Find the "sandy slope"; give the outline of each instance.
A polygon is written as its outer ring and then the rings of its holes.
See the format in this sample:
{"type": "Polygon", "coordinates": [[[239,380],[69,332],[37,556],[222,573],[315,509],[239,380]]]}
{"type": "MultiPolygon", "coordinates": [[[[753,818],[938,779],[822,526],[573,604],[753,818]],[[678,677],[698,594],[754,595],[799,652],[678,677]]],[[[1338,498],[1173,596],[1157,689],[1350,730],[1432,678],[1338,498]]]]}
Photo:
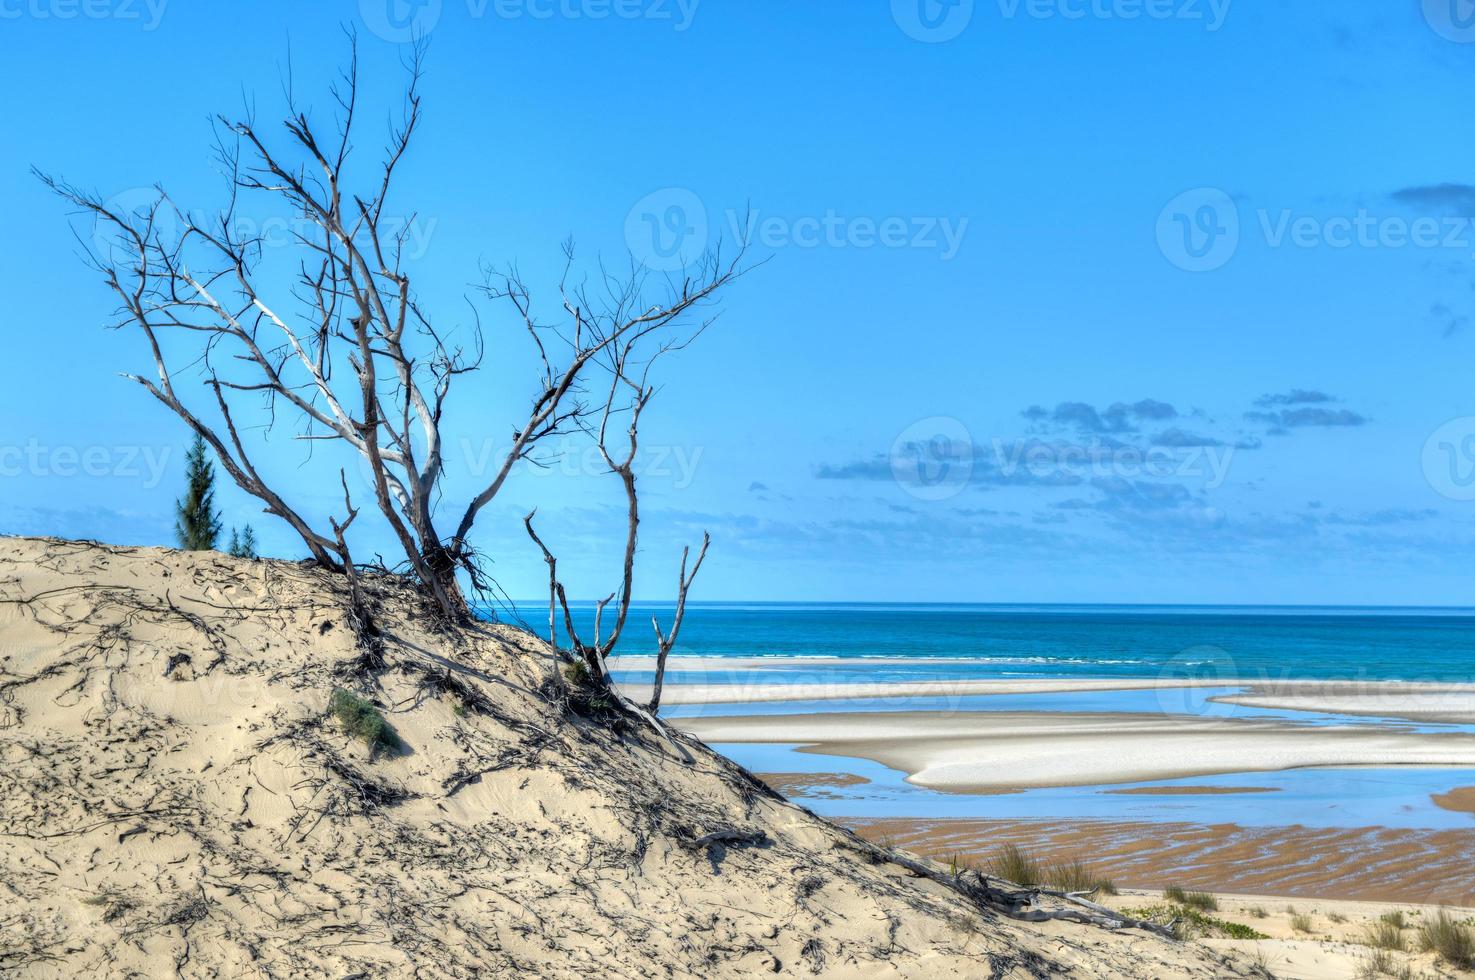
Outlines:
{"type": "Polygon", "coordinates": [[[766,974],[844,977],[1216,977],[1261,975],[1207,947],[1065,923],[1027,924],[978,910],[949,889],[909,875],[858,839],[793,806],[693,740],[663,741],[641,725],[620,728],[554,712],[540,692],[552,668],[546,647],[507,627],[437,634],[413,596],[389,581],[372,587],[387,640],[385,666],[366,670],[348,631],[337,581],[294,565],[46,540],[0,538],[0,972],[22,976],[351,977],[407,976],[732,977],[766,974]],[[378,700],[408,747],[402,754],[375,758],[324,713],[336,685],[378,700]],[[729,828],[757,835],[758,844],[699,846],[701,836],[729,828]]]}

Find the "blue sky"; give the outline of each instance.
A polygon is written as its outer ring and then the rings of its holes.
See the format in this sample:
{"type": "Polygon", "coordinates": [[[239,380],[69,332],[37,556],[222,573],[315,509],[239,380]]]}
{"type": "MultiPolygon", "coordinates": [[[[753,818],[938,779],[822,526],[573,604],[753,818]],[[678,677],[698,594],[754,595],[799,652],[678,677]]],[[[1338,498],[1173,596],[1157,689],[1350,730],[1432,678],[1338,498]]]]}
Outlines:
{"type": "MultiPolygon", "coordinates": [[[[0,75],[10,96],[0,184],[13,220],[0,242],[11,371],[0,398],[0,531],[168,544],[186,437],[181,425],[117,372],[148,367],[140,336],[102,329],[113,303],[80,261],[66,207],[27,174],[32,164],[122,201],[159,181],[188,208],[220,203],[209,118],[251,101],[262,120],[279,116],[289,54],[295,91],[322,112],[325,86],[346,55],[343,26],[358,30],[374,123],[360,139],[366,171],[402,80],[403,23],[429,32],[425,125],[399,180],[399,213],[415,215],[417,289],[441,326],[467,324],[465,297],[482,261],[517,261],[534,286],[554,287],[561,240],[572,234],[589,261],[635,255],[658,266],[751,222],[758,268],[730,289],[717,327],[663,366],[663,387],[647,419],[640,596],[667,596],[681,546],[710,528],[715,541],[696,598],[765,599],[1472,604],[1475,536],[1475,154],[1475,11],[1466,0],[1361,0],[1337,4],[1190,0],[901,0],[855,4],[628,0],[368,0],[361,4],[209,4],[167,0],[0,0],[0,75]]],[[[578,596],[611,591],[622,527],[617,486],[573,454],[515,480],[479,524],[478,540],[509,593],[536,595],[545,571],[519,524],[533,504],[578,596]]],[[[511,426],[530,389],[525,339],[495,310],[487,315],[492,366],[454,396],[448,509],[473,492],[478,462],[511,426]]],[[[279,429],[267,437],[272,469],[309,513],[325,516],[337,503],[336,473],[279,429]]],[[[297,557],[293,536],[232,487],[221,490],[227,524],[255,523],[266,551],[297,557]]],[[[390,538],[364,526],[357,550],[393,555],[390,538]]]]}

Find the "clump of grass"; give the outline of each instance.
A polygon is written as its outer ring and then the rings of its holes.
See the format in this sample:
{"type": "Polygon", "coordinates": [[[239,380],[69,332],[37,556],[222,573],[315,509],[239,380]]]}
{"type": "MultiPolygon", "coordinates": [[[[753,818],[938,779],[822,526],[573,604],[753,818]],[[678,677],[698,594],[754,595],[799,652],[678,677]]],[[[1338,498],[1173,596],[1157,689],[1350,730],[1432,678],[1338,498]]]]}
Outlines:
{"type": "Polygon", "coordinates": [[[1384,913],[1380,916],[1378,921],[1389,925],[1397,929],[1401,930],[1408,927],[1409,923],[1407,918],[1401,910],[1394,910],[1384,913]]]}
{"type": "Polygon", "coordinates": [[[1389,951],[1380,949],[1371,953],[1359,963],[1356,975],[1357,980],[1373,980],[1380,977],[1392,977],[1396,980],[1411,980],[1413,975],[1411,966],[1407,964],[1400,965],[1389,951]]]}
{"type": "MultiPolygon", "coordinates": [[[[1066,892],[1099,892],[1109,895],[1119,894],[1112,880],[1098,874],[1089,864],[1078,859],[1047,865],[1016,844],[1006,844],[997,851],[981,870],[988,875],[1021,885],[1046,886],[1066,892]]],[[[969,866],[954,855],[949,863],[954,877],[969,866]]]]}
{"type": "Polygon", "coordinates": [[[1274,965],[1273,957],[1261,946],[1257,944],[1251,957],[1252,961],[1260,975],[1268,977],[1273,977],[1272,969],[1274,965]]]}
{"type": "Polygon", "coordinates": [[[1177,922],[1175,929],[1180,939],[1189,939],[1201,937],[1219,937],[1246,940],[1262,940],[1271,938],[1249,926],[1210,916],[1191,906],[1161,904],[1142,908],[1124,910],[1126,915],[1150,921],[1177,922]]]}
{"type": "Polygon", "coordinates": [[[1365,937],[1367,944],[1383,951],[1407,951],[1408,944],[1402,930],[1403,919],[1401,915],[1385,914],[1374,922],[1367,925],[1365,931],[1365,937]]]}
{"type": "Polygon", "coordinates": [[[349,733],[363,740],[375,751],[399,749],[404,745],[399,735],[370,702],[342,688],[338,688],[333,691],[329,704],[329,713],[340,722],[349,733]]]}
{"type": "Polygon", "coordinates": [[[1077,859],[1052,866],[1044,873],[1047,883],[1065,892],[1100,892],[1107,895],[1116,895],[1118,891],[1112,881],[1099,875],[1085,862],[1077,859]]]}
{"type": "Polygon", "coordinates": [[[1209,892],[1187,891],[1178,885],[1169,885],[1164,892],[1164,899],[1188,907],[1205,911],[1217,911],[1219,907],[1218,900],[1209,892]]]}
{"type": "Polygon", "coordinates": [[[1045,875],[1041,866],[1031,855],[1017,845],[1011,843],[1003,846],[987,864],[987,874],[1019,885],[1036,885],[1043,884],[1045,875]]]}
{"type": "Polygon", "coordinates": [[[1268,912],[1263,906],[1257,905],[1249,909],[1249,913],[1253,918],[1263,919],[1268,917],[1268,912]]]}
{"type": "Polygon", "coordinates": [[[1341,924],[1345,923],[1349,920],[1346,916],[1338,912],[1333,912],[1328,914],[1328,919],[1334,923],[1341,924]]]}
{"type": "Polygon", "coordinates": [[[1315,932],[1313,920],[1311,916],[1306,914],[1296,914],[1291,917],[1290,922],[1290,926],[1294,932],[1310,934],[1315,932]]]}
{"type": "Polygon", "coordinates": [[[1436,953],[1440,959],[1458,968],[1467,968],[1475,966],[1475,933],[1467,923],[1458,922],[1442,909],[1434,917],[1419,926],[1419,945],[1423,951],[1436,953]]]}

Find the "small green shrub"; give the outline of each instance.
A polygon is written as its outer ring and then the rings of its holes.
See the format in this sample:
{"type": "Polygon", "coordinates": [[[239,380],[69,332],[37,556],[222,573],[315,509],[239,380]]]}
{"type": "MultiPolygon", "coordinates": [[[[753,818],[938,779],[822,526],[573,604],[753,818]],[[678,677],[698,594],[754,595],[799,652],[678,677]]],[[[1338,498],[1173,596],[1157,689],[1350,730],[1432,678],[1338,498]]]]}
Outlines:
{"type": "Polygon", "coordinates": [[[404,745],[399,735],[370,702],[342,688],[333,690],[329,705],[329,713],[340,722],[349,733],[365,741],[374,750],[398,750],[404,745]]]}
{"type": "Polygon", "coordinates": [[[1204,911],[1216,911],[1219,907],[1217,900],[1211,893],[1187,891],[1180,886],[1170,884],[1163,893],[1166,900],[1204,911]]]}
{"type": "Polygon", "coordinates": [[[1292,915],[1290,922],[1290,926],[1293,931],[1308,934],[1315,932],[1313,920],[1310,915],[1302,914],[1292,915]]]}
{"type": "Polygon", "coordinates": [[[1475,933],[1468,924],[1455,920],[1442,908],[1434,917],[1419,927],[1419,944],[1423,951],[1436,953],[1438,957],[1451,965],[1461,969],[1475,966],[1475,933]]]}
{"type": "Polygon", "coordinates": [[[1244,940],[1263,940],[1271,937],[1249,926],[1210,916],[1191,906],[1159,904],[1140,908],[1125,909],[1124,914],[1139,919],[1167,923],[1177,921],[1175,929],[1180,939],[1190,939],[1204,937],[1219,937],[1244,940]]]}

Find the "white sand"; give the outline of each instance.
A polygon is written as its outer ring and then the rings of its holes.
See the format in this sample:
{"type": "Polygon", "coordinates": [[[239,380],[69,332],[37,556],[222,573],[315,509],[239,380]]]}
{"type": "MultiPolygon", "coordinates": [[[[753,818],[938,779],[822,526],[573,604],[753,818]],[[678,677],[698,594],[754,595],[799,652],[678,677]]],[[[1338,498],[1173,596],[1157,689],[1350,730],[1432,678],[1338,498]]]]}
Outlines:
{"type": "Polygon", "coordinates": [[[1255,708],[1387,717],[1418,721],[1475,725],[1475,686],[1451,688],[1408,685],[1392,688],[1380,685],[1359,686],[1338,684],[1312,688],[1255,687],[1245,693],[1210,698],[1216,702],[1255,708]]]}
{"type": "MultiPolygon", "coordinates": [[[[1345,980],[1364,975],[1373,950],[1367,945],[1367,930],[1384,913],[1401,912],[1409,926],[1401,933],[1409,950],[1388,953],[1395,970],[1407,969],[1410,977],[1470,976],[1450,971],[1449,965],[1437,961],[1433,954],[1418,952],[1417,925],[1436,916],[1440,906],[1217,894],[1219,908],[1209,913],[1213,917],[1249,927],[1269,937],[1257,940],[1207,939],[1203,942],[1217,948],[1242,952],[1263,963],[1277,980],[1345,980]],[[1310,932],[1298,931],[1291,923],[1297,915],[1309,918],[1310,932]]],[[[1139,908],[1161,902],[1161,892],[1128,890],[1105,901],[1115,908],[1139,908]]],[[[1468,910],[1456,909],[1451,912],[1459,921],[1468,918],[1468,910]]]]}
{"type": "Polygon", "coordinates": [[[1462,733],[1415,734],[1369,726],[1299,726],[1285,722],[1115,713],[933,712],[838,713],[682,719],[681,725],[708,742],[801,743],[819,753],[865,758],[907,773],[910,783],[948,791],[996,791],[1004,789],[1133,782],[1230,773],[1271,771],[1307,767],[1366,766],[1475,766],[1475,735],[1462,733]]]}

